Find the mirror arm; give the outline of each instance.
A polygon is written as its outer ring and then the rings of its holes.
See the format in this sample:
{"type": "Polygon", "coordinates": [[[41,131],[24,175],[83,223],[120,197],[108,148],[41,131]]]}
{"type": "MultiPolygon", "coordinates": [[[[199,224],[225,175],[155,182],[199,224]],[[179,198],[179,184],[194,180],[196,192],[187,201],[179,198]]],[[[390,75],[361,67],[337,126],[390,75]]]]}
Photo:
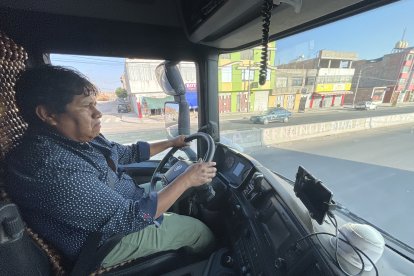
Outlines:
{"type": "Polygon", "coordinates": [[[188,102],[185,100],[185,96],[183,94],[182,96],[184,99],[184,101],[180,101],[179,103],[179,107],[178,126],[178,131],[180,135],[189,135],[190,133],[190,114],[188,102]]]}

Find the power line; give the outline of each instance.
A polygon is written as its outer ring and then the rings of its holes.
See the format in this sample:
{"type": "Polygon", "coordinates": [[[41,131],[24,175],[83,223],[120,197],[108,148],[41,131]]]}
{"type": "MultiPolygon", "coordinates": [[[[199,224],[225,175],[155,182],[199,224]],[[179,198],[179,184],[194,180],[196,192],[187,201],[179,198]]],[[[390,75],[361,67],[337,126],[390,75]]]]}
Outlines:
{"type": "Polygon", "coordinates": [[[397,80],[393,79],[393,80],[388,79],[384,79],[373,77],[366,76],[362,76],[361,79],[367,79],[378,80],[390,82],[394,82],[397,80]]]}

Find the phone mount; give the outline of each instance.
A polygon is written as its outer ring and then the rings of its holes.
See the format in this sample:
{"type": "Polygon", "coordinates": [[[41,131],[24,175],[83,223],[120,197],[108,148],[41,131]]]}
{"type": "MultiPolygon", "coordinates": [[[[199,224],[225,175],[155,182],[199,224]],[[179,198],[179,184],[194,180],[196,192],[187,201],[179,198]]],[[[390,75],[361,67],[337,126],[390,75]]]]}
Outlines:
{"type": "Polygon", "coordinates": [[[333,195],[331,191],[322,184],[322,182],[314,177],[301,166],[299,166],[296,178],[294,187],[294,191],[297,197],[302,201],[305,206],[309,211],[311,218],[315,220],[320,224],[322,224],[327,214],[335,205],[332,199],[333,195]]]}

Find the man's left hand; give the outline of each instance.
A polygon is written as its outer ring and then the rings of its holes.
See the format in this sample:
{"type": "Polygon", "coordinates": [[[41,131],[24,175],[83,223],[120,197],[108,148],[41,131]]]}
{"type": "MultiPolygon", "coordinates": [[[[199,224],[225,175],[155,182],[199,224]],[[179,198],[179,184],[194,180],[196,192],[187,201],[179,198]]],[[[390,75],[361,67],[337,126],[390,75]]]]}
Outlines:
{"type": "Polygon", "coordinates": [[[171,140],[172,147],[176,147],[180,148],[184,147],[189,146],[189,143],[185,141],[186,136],[184,135],[180,135],[176,137],[171,140]]]}

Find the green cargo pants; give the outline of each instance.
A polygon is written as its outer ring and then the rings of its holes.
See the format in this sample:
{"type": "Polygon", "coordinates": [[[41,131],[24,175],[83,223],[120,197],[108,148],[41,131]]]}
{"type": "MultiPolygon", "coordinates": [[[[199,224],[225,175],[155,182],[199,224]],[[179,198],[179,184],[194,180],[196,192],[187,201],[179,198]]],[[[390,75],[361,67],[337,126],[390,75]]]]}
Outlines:
{"type": "MultiPolygon", "coordinates": [[[[124,237],[105,258],[102,263],[102,267],[108,267],[121,262],[145,256],[158,252],[177,249],[185,247],[192,253],[200,253],[212,250],[214,246],[214,237],[210,229],[202,222],[192,217],[180,215],[172,213],[165,213],[163,221],[158,229],[155,225],[151,225],[137,232],[132,233],[124,237]]],[[[142,185],[147,191],[149,186],[142,185]]],[[[157,185],[157,189],[163,187],[157,185]]]]}

